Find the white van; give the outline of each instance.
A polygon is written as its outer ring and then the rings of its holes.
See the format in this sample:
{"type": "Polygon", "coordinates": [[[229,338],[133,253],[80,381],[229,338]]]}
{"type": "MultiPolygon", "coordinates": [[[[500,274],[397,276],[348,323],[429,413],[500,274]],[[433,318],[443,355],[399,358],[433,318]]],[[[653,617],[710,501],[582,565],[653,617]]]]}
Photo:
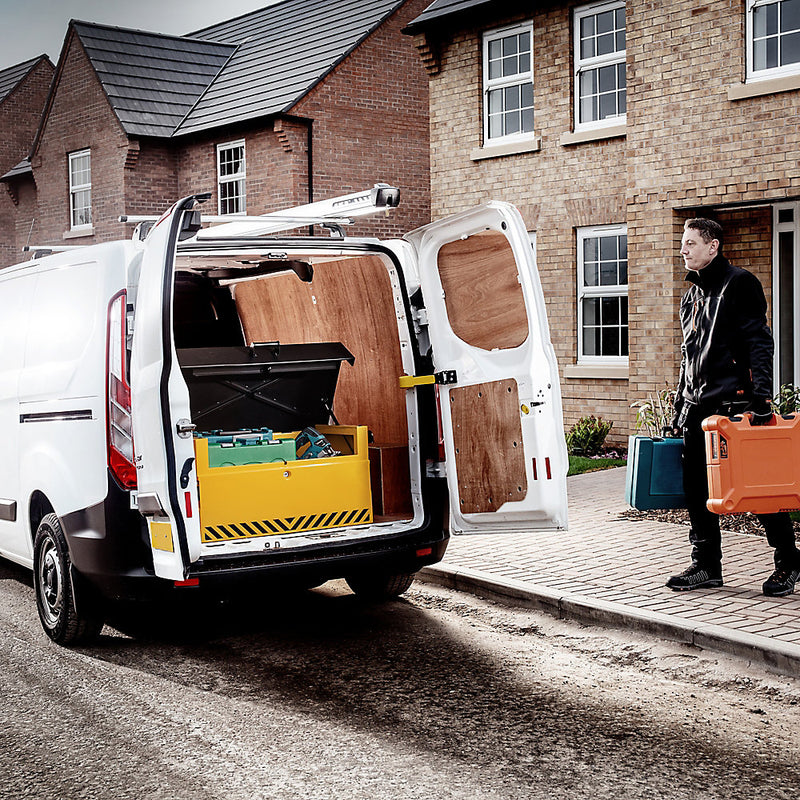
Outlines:
{"type": "Polygon", "coordinates": [[[565,529],[567,461],[557,369],[531,244],[517,210],[496,201],[389,241],[342,236],[344,218],[397,205],[397,190],[381,185],[372,190],[285,212],[204,228],[196,195],[182,199],[155,221],[141,220],[131,240],[64,250],[0,270],[0,556],[33,569],[38,609],[45,632],[61,645],[97,636],[109,600],[142,598],[204,586],[288,581],[306,587],[343,577],[356,593],[379,598],[405,592],[416,571],[443,558],[449,533],[495,533],[565,529]],[[322,223],[333,229],[331,237],[275,234],[276,230],[322,223]]]}

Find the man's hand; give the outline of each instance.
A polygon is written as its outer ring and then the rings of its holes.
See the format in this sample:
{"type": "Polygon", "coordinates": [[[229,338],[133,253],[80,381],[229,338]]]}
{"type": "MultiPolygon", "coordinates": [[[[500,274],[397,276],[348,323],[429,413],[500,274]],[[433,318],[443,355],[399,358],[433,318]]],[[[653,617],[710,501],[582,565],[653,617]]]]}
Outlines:
{"type": "Polygon", "coordinates": [[[757,399],[752,402],[749,409],[751,416],[751,426],[761,426],[769,424],[772,420],[774,415],[769,399],[757,399]]]}

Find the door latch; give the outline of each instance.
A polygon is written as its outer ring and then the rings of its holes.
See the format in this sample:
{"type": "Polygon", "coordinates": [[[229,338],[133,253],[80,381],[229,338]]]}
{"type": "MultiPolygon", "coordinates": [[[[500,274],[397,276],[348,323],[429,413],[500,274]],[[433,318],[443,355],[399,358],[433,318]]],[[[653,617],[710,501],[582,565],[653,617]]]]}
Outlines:
{"type": "Polygon", "coordinates": [[[190,438],[196,429],[196,425],[187,419],[179,419],[176,424],[176,430],[179,437],[184,438],[190,438]]]}

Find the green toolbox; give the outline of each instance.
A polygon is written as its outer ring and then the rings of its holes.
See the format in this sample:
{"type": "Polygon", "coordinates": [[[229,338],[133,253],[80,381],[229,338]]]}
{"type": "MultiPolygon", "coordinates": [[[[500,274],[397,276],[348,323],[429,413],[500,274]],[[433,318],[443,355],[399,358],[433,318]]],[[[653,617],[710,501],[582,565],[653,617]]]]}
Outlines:
{"type": "Polygon", "coordinates": [[[297,457],[294,438],[286,438],[274,439],[270,430],[265,432],[248,432],[232,434],[221,434],[199,435],[208,441],[209,468],[213,468],[294,461],[297,457]]]}

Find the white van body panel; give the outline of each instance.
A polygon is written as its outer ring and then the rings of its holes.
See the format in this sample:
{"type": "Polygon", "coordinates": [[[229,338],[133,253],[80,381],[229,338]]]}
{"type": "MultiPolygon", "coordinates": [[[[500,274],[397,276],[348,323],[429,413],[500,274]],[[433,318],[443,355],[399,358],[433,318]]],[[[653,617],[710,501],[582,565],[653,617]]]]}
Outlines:
{"type": "Polygon", "coordinates": [[[51,256],[0,273],[0,303],[14,306],[4,309],[3,320],[17,355],[0,359],[3,377],[0,386],[0,435],[12,442],[17,456],[3,483],[18,497],[17,520],[0,522],[0,532],[9,526],[14,532],[7,537],[0,535],[0,553],[29,564],[33,547],[27,523],[28,508],[34,492],[39,492],[62,515],[103,502],[107,491],[105,440],[105,355],[108,299],[125,284],[126,264],[133,253],[131,242],[118,242],[51,256]],[[7,366],[18,364],[15,398],[11,393],[12,379],[7,366]]]}
{"type": "Polygon", "coordinates": [[[458,388],[514,378],[518,393],[527,485],[523,500],[506,502],[496,511],[466,514],[461,513],[449,385],[440,387],[441,408],[450,492],[451,533],[493,533],[519,531],[563,529],[567,527],[566,477],[568,469],[568,457],[563,431],[561,397],[557,364],[550,338],[542,289],[530,240],[518,211],[511,204],[492,202],[420,228],[405,237],[416,249],[418,275],[424,299],[436,372],[455,371],[458,388]],[[457,336],[452,329],[437,260],[442,247],[489,231],[503,234],[511,247],[528,317],[528,336],[521,345],[507,349],[486,350],[470,345],[457,336]]]}

